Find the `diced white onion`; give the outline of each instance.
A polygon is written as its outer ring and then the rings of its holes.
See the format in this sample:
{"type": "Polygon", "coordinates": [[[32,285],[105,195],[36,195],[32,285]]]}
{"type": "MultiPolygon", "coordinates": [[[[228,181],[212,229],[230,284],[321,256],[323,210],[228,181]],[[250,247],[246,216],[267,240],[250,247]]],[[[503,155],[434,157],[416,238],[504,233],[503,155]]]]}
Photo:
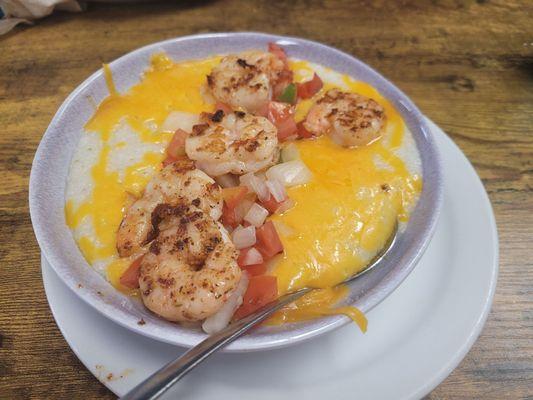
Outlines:
{"type": "Polygon", "coordinates": [[[229,188],[233,187],[238,186],[239,182],[237,177],[235,175],[231,174],[223,174],[225,175],[221,175],[214,178],[217,183],[223,188],[229,188]]]}
{"type": "Polygon", "coordinates": [[[209,334],[213,334],[219,332],[227,326],[236,310],[242,303],[244,294],[247,289],[249,281],[248,273],[243,272],[240,280],[235,290],[217,313],[205,319],[202,325],[202,329],[209,334]]]}
{"type": "Polygon", "coordinates": [[[243,220],[250,209],[255,203],[254,201],[247,198],[245,198],[240,202],[238,203],[234,210],[234,212],[237,223],[239,223],[243,220]]]}
{"type": "Polygon", "coordinates": [[[282,162],[286,162],[296,160],[300,159],[299,158],[299,152],[297,147],[295,143],[289,142],[281,149],[281,158],[282,162]]]}
{"type": "Polygon", "coordinates": [[[250,190],[257,194],[258,198],[263,201],[268,200],[269,196],[269,192],[264,180],[256,176],[252,173],[247,173],[249,174],[241,175],[240,180],[241,184],[245,185],[250,190]]]}
{"type": "Polygon", "coordinates": [[[266,264],[267,269],[265,273],[267,275],[271,275],[274,270],[281,260],[283,258],[281,254],[279,254],[275,256],[267,261],[266,264]]]}
{"type": "Polygon", "coordinates": [[[290,227],[282,222],[277,220],[273,220],[273,223],[278,234],[283,237],[288,237],[294,234],[294,230],[290,227]]]}
{"type": "Polygon", "coordinates": [[[308,183],[312,177],[312,173],[302,161],[298,160],[294,160],[278,164],[273,166],[267,170],[266,175],[269,180],[276,180],[287,186],[293,186],[308,183]]]}
{"type": "Polygon", "coordinates": [[[262,255],[256,248],[252,247],[247,251],[246,255],[242,261],[241,260],[241,264],[244,266],[251,265],[255,265],[263,263],[263,257],[262,255]]]}
{"type": "Polygon", "coordinates": [[[270,180],[270,179],[266,181],[266,185],[274,198],[277,202],[281,202],[285,200],[287,198],[287,194],[285,188],[279,181],[275,180],[270,180]]]}
{"type": "Polygon", "coordinates": [[[149,130],[153,132],[154,132],[158,129],[158,125],[155,120],[151,119],[144,121],[144,126],[149,130]]]}
{"type": "Polygon", "coordinates": [[[276,214],[281,214],[292,208],[295,204],[294,200],[293,200],[289,198],[283,202],[276,210],[276,214]]]}
{"type": "Polygon", "coordinates": [[[255,175],[251,172],[240,176],[239,178],[241,185],[243,185],[247,187],[251,190],[252,190],[250,182],[254,179],[255,175]]]}
{"type": "Polygon", "coordinates": [[[254,203],[250,208],[243,219],[248,222],[252,225],[256,227],[260,227],[264,222],[266,218],[269,214],[268,210],[256,203],[254,203]]]}
{"type": "Polygon", "coordinates": [[[199,115],[191,113],[178,111],[172,111],[167,117],[161,126],[161,130],[165,132],[175,132],[178,128],[190,133],[194,125],[198,124],[199,120],[199,115]]]}
{"type": "Polygon", "coordinates": [[[256,242],[255,226],[251,226],[244,228],[242,226],[238,226],[232,233],[232,240],[237,250],[253,246],[256,242]]]}

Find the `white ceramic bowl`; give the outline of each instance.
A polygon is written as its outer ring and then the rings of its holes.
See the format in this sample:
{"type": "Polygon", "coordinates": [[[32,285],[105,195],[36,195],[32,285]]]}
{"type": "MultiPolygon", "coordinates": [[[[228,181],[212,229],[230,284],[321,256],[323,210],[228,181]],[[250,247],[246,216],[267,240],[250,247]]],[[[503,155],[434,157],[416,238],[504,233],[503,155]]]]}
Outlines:
{"type": "MultiPolygon", "coordinates": [[[[256,48],[266,48],[267,42],[276,42],[284,47],[290,56],[321,64],[370,84],[393,103],[404,119],[413,135],[421,158],[424,185],[419,201],[406,228],[381,266],[366,274],[352,284],[346,303],[353,304],[365,312],[377,305],[399,285],[411,271],[424,251],[434,231],[442,200],[442,181],[438,154],[432,136],[416,106],[396,87],[367,65],[349,55],[322,44],[301,39],[257,33],[224,33],[183,37],[153,44],[134,51],[110,63],[118,91],[124,91],[138,82],[153,53],[164,51],[176,60],[198,58],[256,48]]],[[[30,211],[36,237],[44,255],[64,283],[86,302],[108,318],[133,331],[160,341],[187,347],[194,345],[206,337],[204,333],[166,321],[149,312],[139,300],[124,295],[114,289],[106,280],[90,267],[79,250],[65,221],[64,211],[66,182],[71,159],[83,130],[83,126],[93,113],[88,96],[100,103],[108,94],[103,73],[100,69],[73,91],[58,110],[44,136],[35,155],[30,178],[30,211]],[[137,324],[141,317],[147,324],[137,324]]],[[[227,347],[225,351],[248,351],[275,348],[297,343],[332,330],[350,322],[345,316],[331,316],[304,323],[288,324],[278,327],[261,327],[239,339],[227,347]]]]}

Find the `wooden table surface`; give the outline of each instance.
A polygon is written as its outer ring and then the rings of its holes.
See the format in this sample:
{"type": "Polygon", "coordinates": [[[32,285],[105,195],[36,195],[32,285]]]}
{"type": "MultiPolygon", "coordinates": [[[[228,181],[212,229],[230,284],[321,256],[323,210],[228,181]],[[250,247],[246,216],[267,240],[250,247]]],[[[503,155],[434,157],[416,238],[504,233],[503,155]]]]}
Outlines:
{"type": "Polygon", "coordinates": [[[86,12],[78,14],[58,13],[31,26],[20,27],[0,39],[0,241],[0,399],[22,398],[87,399],[115,397],[86,370],[67,345],[53,320],[45,296],[40,275],[40,253],[32,231],[28,209],[28,179],[33,155],[44,131],[60,104],[73,89],[101,65],[143,45],[168,38],[202,32],[233,31],[263,31],[304,37],[332,45],[356,56],[375,67],[407,93],[427,115],[443,128],[469,157],[483,181],[491,199],[498,224],[501,254],[499,279],[492,313],[479,339],[459,367],[429,395],[428,399],[518,399],[533,398],[533,91],[533,2],[512,0],[358,1],[299,1],[289,2],[231,0],[227,1],[198,1],[118,6],[90,4],[86,12]]]}

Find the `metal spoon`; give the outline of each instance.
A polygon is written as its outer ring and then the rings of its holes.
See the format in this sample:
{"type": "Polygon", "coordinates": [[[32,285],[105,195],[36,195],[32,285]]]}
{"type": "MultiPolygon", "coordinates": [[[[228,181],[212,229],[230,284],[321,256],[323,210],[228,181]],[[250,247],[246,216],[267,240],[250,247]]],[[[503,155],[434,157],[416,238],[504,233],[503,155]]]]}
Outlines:
{"type": "MultiPolygon", "coordinates": [[[[170,362],[138,385],[120,399],[124,400],[150,400],[158,398],[185,375],[219,349],[232,342],[242,335],[255,325],[263,321],[276,311],[315,289],[311,288],[304,288],[297,291],[281,296],[273,302],[266,305],[254,313],[229,325],[224,329],[210,336],[178,358],[170,362]]],[[[383,248],[369,264],[366,268],[341,283],[345,284],[352,281],[363,274],[369,271],[379,264],[392,247],[396,239],[398,230],[397,221],[392,232],[383,248]]]]}

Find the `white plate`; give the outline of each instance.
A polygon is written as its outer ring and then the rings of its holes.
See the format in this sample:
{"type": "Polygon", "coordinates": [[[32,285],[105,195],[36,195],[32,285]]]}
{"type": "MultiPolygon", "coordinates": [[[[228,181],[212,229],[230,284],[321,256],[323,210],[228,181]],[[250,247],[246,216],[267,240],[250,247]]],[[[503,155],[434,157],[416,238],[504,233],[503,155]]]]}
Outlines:
{"type": "MultiPolygon", "coordinates": [[[[372,85],[394,105],[412,134],[419,154],[424,184],[416,205],[406,226],[380,267],[370,271],[348,285],[349,291],[345,303],[354,304],[363,311],[369,311],[386,297],[408,276],[425,250],[434,232],[441,206],[443,189],[440,163],[434,140],[423,120],[423,116],[413,103],[395,86],[370,67],[350,55],[316,42],[301,39],[251,32],[236,32],[187,36],[155,43],[136,50],[110,63],[117,89],[123,91],[139,81],[139,76],[146,67],[152,54],[163,51],[176,60],[203,58],[218,53],[226,54],[247,49],[265,48],[272,41],[283,46],[291,57],[312,61],[372,85]]],[[[89,266],[65,221],[65,186],[72,156],[84,131],[84,126],[93,113],[93,108],[88,106],[88,97],[92,97],[97,104],[109,95],[103,71],[99,70],[74,90],[60,107],[42,139],[33,161],[29,187],[29,199],[30,213],[35,234],[43,253],[63,282],[87,303],[110,319],[134,332],[174,345],[192,347],[205,338],[205,334],[199,330],[177,325],[155,315],[145,308],[139,300],[121,294],[89,266]],[[136,324],[141,317],[147,322],[146,327],[136,324]],[[80,284],[87,289],[78,290],[80,284]]],[[[344,315],[332,315],[310,321],[273,327],[262,327],[224,347],[223,352],[244,352],[280,348],[324,334],[350,322],[344,315]]]]}
{"type": "MultiPolygon", "coordinates": [[[[247,354],[218,354],[176,386],[165,398],[195,399],[232,398],[281,400],[298,398],[315,399],[418,399],[431,391],[455,368],[469,350],[481,331],[491,306],[498,270],[498,242],[495,221],[487,195],[476,173],[464,155],[440,129],[431,123],[442,155],[445,189],[444,204],[435,236],[419,264],[401,286],[381,304],[368,313],[369,329],[363,336],[353,324],[306,343],[283,349],[247,354]]],[[[113,323],[85,304],[66,287],[43,258],[43,279],[49,303],[60,330],[75,353],[90,371],[117,395],[121,395],[185,350],[137,335],[113,323]]]]}

